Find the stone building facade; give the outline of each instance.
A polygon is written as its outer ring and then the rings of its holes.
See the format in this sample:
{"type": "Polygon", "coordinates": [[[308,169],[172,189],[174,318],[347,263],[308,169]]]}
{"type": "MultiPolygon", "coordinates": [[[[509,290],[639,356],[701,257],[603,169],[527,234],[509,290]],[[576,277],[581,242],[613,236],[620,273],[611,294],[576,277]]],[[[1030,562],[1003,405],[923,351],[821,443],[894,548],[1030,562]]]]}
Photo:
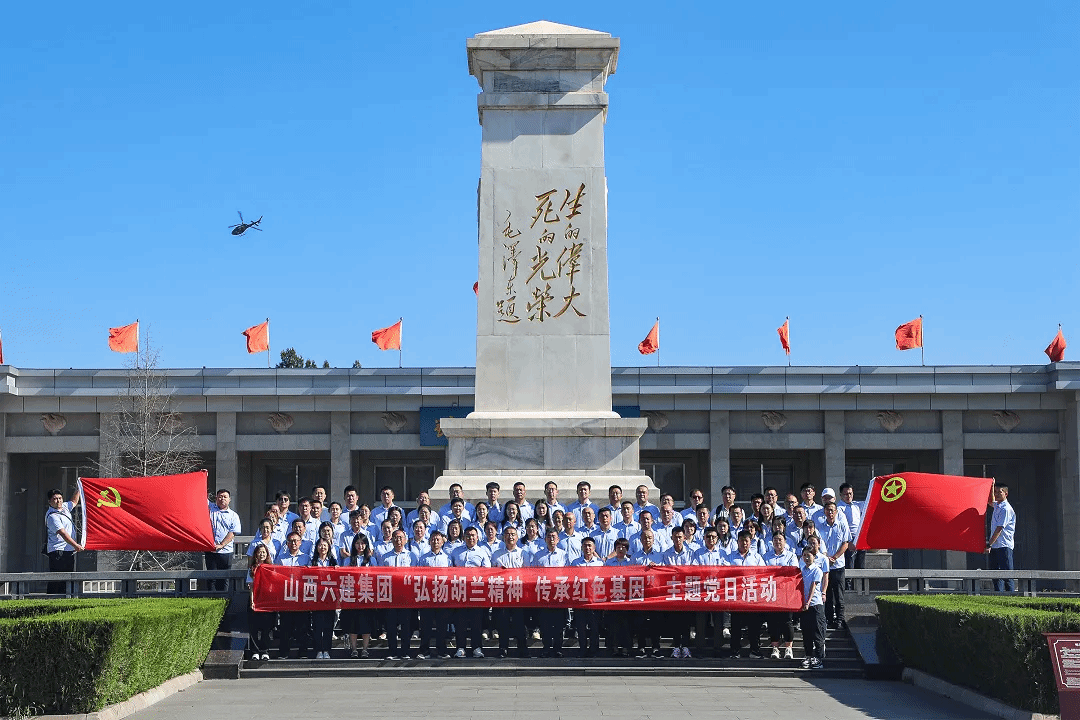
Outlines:
{"type": "MultiPolygon", "coordinates": [[[[648,429],[640,442],[642,467],[658,487],[682,501],[692,488],[702,488],[710,505],[718,504],[721,486],[731,484],[742,500],[770,485],[784,492],[810,481],[820,488],[851,481],[861,499],[872,476],[903,470],[989,476],[1008,482],[1019,519],[1016,557],[1019,568],[1080,570],[1080,362],[1039,366],[919,367],[697,367],[613,368],[613,405],[621,415],[648,418],[648,429]]],[[[462,417],[472,408],[475,374],[472,368],[280,370],[208,368],[164,371],[166,388],[186,423],[194,426],[212,486],[231,488],[247,534],[277,490],[286,489],[298,497],[320,483],[338,500],[347,484],[358,486],[363,501],[373,502],[378,486],[394,486],[402,505],[411,506],[417,492],[430,486],[446,467],[446,444],[437,424],[442,417],[462,417]]],[[[0,571],[43,570],[47,564],[38,551],[44,538],[45,491],[54,486],[71,493],[79,474],[95,475],[89,464],[99,453],[99,424],[127,383],[123,370],[29,370],[0,365],[0,571]]],[[[895,567],[985,568],[983,555],[901,551],[894,554],[895,567]]],[[[574,488],[562,488],[562,497],[573,499],[574,488]]],[[[603,497],[607,488],[594,488],[594,496],[603,497]]],[[[533,500],[541,488],[529,488],[533,500]]]]}

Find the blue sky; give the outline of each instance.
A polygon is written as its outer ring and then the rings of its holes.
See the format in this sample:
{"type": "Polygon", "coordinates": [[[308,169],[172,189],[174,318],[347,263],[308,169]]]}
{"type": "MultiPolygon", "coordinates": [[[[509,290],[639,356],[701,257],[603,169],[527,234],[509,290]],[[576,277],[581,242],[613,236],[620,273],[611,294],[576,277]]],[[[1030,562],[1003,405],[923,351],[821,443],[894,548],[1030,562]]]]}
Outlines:
{"type": "Polygon", "coordinates": [[[1067,2],[747,3],[579,3],[543,6],[503,3],[192,3],[20,4],[8,8],[0,32],[0,326],[7,363],[22,367],[121,367],[125,359],[105,346],[106,327],[141,319],[166,367],[261,367],[266,356],[245,354],[241,330],[270,316],[273,350],[288,346],[334,366],[397,367],[397,353],[377,351],[369,333],[403,317],[406,366],[468,366],[475,360],[476,184],[481,158],[475,82],[466,68],[465,39],[479,32],[541,19],[606,31],[622,39],[618,70],[608,83],[611,104],[606,128],[612,364],[653,365],[635,349],[659,315],[663,365],[784,365],[775,329],[789,316],[795,365],[912,365],[920,355],[893,348],[893,328],[923,313],[927,364],[1040,364],[1059,322],[1080,349],[1077,277],[1080,182],[1080,3],[1067,2]],[[237,209],[263,221],[264,232],[231,237],[237,209]]]}

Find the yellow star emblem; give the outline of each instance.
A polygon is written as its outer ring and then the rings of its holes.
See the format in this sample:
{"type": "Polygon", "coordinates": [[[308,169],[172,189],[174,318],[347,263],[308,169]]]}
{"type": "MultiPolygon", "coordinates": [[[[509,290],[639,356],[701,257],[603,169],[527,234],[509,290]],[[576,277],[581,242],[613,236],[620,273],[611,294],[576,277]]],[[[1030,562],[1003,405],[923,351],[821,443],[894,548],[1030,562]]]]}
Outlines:
{"type": "Polygon", "coordinates": [[[881,494],[881,499],[885,502],[892,502],[902,497],[906,490],[906,481],[901,477],[895,476],[886,480],[882,487],[881,494]]]}

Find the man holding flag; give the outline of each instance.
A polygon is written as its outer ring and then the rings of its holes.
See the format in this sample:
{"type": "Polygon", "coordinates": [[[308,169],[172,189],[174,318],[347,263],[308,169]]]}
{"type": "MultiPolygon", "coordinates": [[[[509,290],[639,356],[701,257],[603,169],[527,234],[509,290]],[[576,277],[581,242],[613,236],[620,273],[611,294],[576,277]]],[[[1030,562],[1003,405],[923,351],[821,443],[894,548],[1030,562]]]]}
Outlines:
{"type": "MultiPolygon", "coordinates": [[[[228,570],[231,566],[231,559],[234,549],[233,538],[241,533],[241,522],[238,514],[230,509],[231,493],[224,489],[219,489],[215,496],[215,501],[209,503],[210,517],[214,535],[215,551],[204,553],[206,570],[228,570]]],[[[226,589],[226,580],[214,580],[214,589],[221,591],[226,589]]]]}
{"type": "MultiPolygon", "coordinates": [[[[81,493],[77,490],[69,502],[65,502],[61,490],[53,489],[48,492],[49,509],[46,514],[46,549],[49,560],[49,572],[75,572],[75,553],[85,548],[75,540],[75,533],[72,515],[74,508],[80,501],[81,493]]],[[[49,581],[47,588],[48,594],[60,594],[65,592],[65,582],[49,581]]]]}
{"type": "MultiPolygon", "coordinates": [[[[1016,514],[1008,500],[1009,488],[1003,483],[995,483],[993,490],[993,512],[991,524],[991,536],[986,548],[991,570],[1012,570],[1016,514]]],[[[1014,581],[1011,579],[993,579],[995,591],[1014,592],[1014,581]]]]}

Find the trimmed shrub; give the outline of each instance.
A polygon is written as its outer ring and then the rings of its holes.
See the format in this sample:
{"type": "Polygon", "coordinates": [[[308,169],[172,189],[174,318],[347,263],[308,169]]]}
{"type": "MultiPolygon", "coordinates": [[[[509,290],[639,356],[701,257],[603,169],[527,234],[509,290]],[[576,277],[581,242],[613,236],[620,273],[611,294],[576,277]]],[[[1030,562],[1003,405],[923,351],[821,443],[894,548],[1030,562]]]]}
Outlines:
{"type": "Polygon", "coordinates": [[[196,669],[205,658],[225,610],[225,599],[147,599],[15,601],[0,604],[0,716],[24,712],[67,714],[93,712],[161,684],[171,678],[196,669]]]}
{"type": "Polygon", "coordinates": [[[1042,633],[1080,633],[1080,602],[1059,598],[1012,598],[992,596],[941,595],[915,595],[911,596],[878,596],[877,603],[881,624],[891,644],[906,665],[1029,711],[1054,714],[1058,712],[1057,692],[1047,643],[1042,633]]]}

